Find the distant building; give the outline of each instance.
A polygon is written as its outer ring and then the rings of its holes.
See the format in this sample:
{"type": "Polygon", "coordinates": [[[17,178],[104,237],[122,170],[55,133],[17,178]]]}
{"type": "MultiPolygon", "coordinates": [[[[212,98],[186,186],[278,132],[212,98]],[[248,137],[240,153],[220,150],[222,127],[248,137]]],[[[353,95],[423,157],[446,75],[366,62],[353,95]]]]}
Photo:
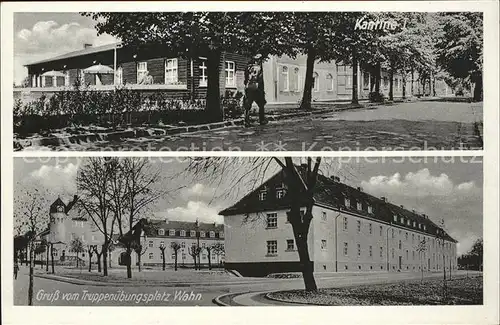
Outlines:
{"type": "MultiPolygon", "coordinates": [[[[148,220],[149,227],[141,235],[141,244],[143,247],[141,251],[141,264],[144,266],[161,266],[163,262],[161,247],[165,247],[165,261],[167,265],[172,266],[175,262],[175,258],[174,251],[171,247],[172,243],[177,243],[181,247],[178,252],[178,257],[177,262],[179,267],[186,266],[192,267],[194,264],[194,259],[189,253],[190,248],[199,246],[201,248],[200,259],[202,266],[207,266],[209,262],[208,255],[206,248],[218,243],[224,247],[224,225],[215,223],[203,223],[180,221],[176,221],[165,219],[161,220],[148,220]]],[[[126,254],[125,249],[119,244],[117,235],[114,242],[117,248],[112,253],[113,264],[126,265],[126,254]]],[[[225,259],[224,252],[211,251],[210,261],[213,266],[223,265],[225,259]]],[[[137,253],[132,253],[131,259],[132,265],[136,265],[138,261],[137,253]]]]}
{"type": "MultiPolygon", "coordinates": [[[[28,99],[38,98],[43,93],[49,96],[57,91],[66,89],[70,90],[76,81],[95,90],[108,91],[122,85],[145,94],[164,92],[174,97],[206,98],[207,72],[206,58],[202,56],[189,59],[178,57],[172,54],[166,48],[150,47],[139,49],[117,43],[96,47],[86,44],[82,49],[48,59],[26,64],[28,71],[27,84],[25,88],[15,88],[14,97],[28,99]]],[[[352,81],[352,67],[336,62],[318,62],[314,65],[312,101],[335,101],[350,100],[354,82],[358,85],[358,99],[367,99],[372,87],[370,73],[359,68],[357,81],[352,81]]],[[[266,99],[269,104],[298,103],[302,98],[306,67],[306,56],[300,54],[297,58],[283,57],[271,57],[263,63],[266,99]]],[[[224,53],[220,65],[220,78],[221,96],[226,90],[231,92],[244,91],[244,71],[249,58],[236,54],[224,53]]],[[[402,97],[403,77],[399,74],[394,74],[393,94],[395,98],[402,97]]],[[[387,69],[382,69],[380,91],[388,97],[389,87],[389,75],[387,69]]],[[[442,81],[437,81],[436,89],[438,96],[451,95],[451,90],[442,81]]],[[[431,92],[428,88],[419,90],[416,75],[413,83],[414,95],[431,92]]],[[[412,78],[408,76],[406,82],[406,95],[411,96],[412,78]]]]}
{"type": "MultiPolygon", "coordinates": [[[[386,198],[378,198],[366,193],[360,188],[354,188],[340,182],[338,177],[327,177],[319,175],[314,195],[313,218],[309,230],[308,243],[310,258],[315,272],[394,272],[398,271],[417,272],[422,269],[426,271],[453,270],[457,270],[456,241],[426,216],[388,202],[386,198]],[[425,247],[425,251],[419,252],[419,244],[425,247]]],[[[246,276],[263,276],[271,273],[288,272],[296,272],[301,271],[297,249],[291,225],[287,220],[290,203],[287,188],[283,181],[283,172],[279,172],[234,205],[220,212],[223,216],[226,229],[226,268],[236,270],[246,276]]]]}

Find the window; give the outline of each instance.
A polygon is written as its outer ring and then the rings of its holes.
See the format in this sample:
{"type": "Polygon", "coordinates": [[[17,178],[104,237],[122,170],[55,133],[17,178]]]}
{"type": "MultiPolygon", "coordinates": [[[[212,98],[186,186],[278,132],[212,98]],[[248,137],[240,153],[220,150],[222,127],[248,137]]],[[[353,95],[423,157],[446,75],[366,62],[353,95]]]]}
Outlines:
{"type": "Polygon", "coordinates": [[[169,236],[175,236],[175,230],[174,229],[170,229],[169,232],[169,236]]]}
{"type": "Polygon", "coordinates": [[[202,87],[206,87],[208,78],[207,77],[207,72],[206,59],[204,58],[200,58],[199,72],[200,74],[199,86],[202,87]]]}
{"type": "Polygon", "coordinates": [[[272,241],[267,241],[267,254],[270,255],[277,255],[277,241],[275,240],[270,240],[272,241]]]}
{"type": "Polygon", "coordinates": [[[373,257],[373,255],[372,246],[369,246],[369,257],[373,257]]]}
{"type": "Polygon", "coordinates": [[[165,230],[163,229],[159,229],[158,231],[158,235],[163,236],[165,234],[165,230]]]}
{"type": "Polygon", "coordinates": [[[284,189],[277,189],[276,192],[276,198],[278,199],[282,199],[284,196],[284,189]]]}
{"type": "Polygon", "coordinates": [[[196,237],[196,231],[192,230],[190,232],[190,237],[196,237]]]}
{"type": "Polygon", "coordinates": [[[313,88],[314,92],[319,92],[319,76],[317,72],[314,72],[313,76],[313,80],[314,84],[313,82],[314,87],[313,88]]]}
{"type": "Polygon", "coordinates": [[[333,91],[334,89],[334,83],[332,74],[327,74],[326,79],[327,87],[327,91],[333,91]]]}
{"type": "Polygon", "coordinates": [[[295,86],[295,92],[300,92],[301,88],[303,85],[302,77],[300,73],[299,68],[295,68],[294,71],[294,80],[296,81],[295,86]]]}
{"type": "Polygon", "coordinates": [[[413,221],[413,227],[416,227],[416,221],[413,221]]]}
{"type": "Polygon", "coordinates": [[[259,200],[262,201],[266,200],[267,198],[267,190],[261,190],[259,194],[259,200]]]}
{"type": "Polygon", "coordinates": [[[398,248],[401,249],[402,247],[402,243],[400,239],[398,243],[398,248]]]}
{"type": "Polygon", "coordinates": [[[358,257],[361,256],[361,246],[358,242],[357,247],[357,253],[358,257]]]}
{"type": "Polygon", "coordinates": [[[410,226],[411,224],[411,222],[408,218],[407,220],[407,225],[410,226]]]}
{"type": "Polygon", "coordinates": [[[409,258],[409,252],[410,251],[406,250],[406,260],[410,259],[409,258]]]}
{"type": "Polygon", "coordinates": [[[380,247],[379,254],[380,258],[384,257],[383,256],[383,247],[380,247]]]}
{"type": "Polygon", "coordinates": [[[85,239],[85,236],[83,235],[81,235],[81,239],[84,243],[85,239]]]}
{"type": "Polygon", "coordinates": [[[412,251],[412,259],[415,260],[415,251],[412,251]]]}
{"type": "Polygon", "coordinates": [[[344,217],[343,220],[343,230],[346,231],[347,231],[348,227],[348,221],[347,217],[344,217]]]}
{"type": "Polygon", "coordinates": [[[359,219],[357,222],[357,232],[359,233],[361,230],[361,222],[359,219]]]}
{"type": "Polygon", "coordinates": [[[426,225],[423,225],[423,229],[425,232],[426,229],[426,225]]]}
{"type": "Polygon", "coordinates": [[[287,247],[287,251],[293,251],[295,248],[294,244],[294,240],[292,239],[288,239],[287,241],[286,239],[287,247]]]}
{"type": "Polygon", "coordinates": [[[235,86],[235,63],[231,61],[226,61],[225,64],[225,72],[226,82],[226,86],[235,86]]]}
{"type": "Polygon", "coordinates": [[[209,237],[212,238],[216,237],[215,236],[215,232],[214,231],[210,231],[209,233],[209,237]]]}
{"type": "Polygon", "coordinates": [[[352,75],[347,75],[346,78],[346,88],[352,88],[352,75]]]}
{"type": "Polygon", "coordinates": [[[267,228],[277,228],[277,213],[270,213],[268,214],[267,215],[267,228]]]}
{"type": "Polygon", "coordinates": [[[343,250],[344,256],[348,256],[348,243],[346,242],[344,242],[344,246],[343,250]]]}
{"type": "Polygon", "coordinates": [[[369,223],[369,233],[371,236],[373,232],[372,225],[373,224],[369,223]]]}
{"type": "Polygon", "coordinates": [[[123,69],[121,66],[117,68],[115,73],[116,83],[118,85],[124,84],[123,83],[123,69]]]}
{"type": "Polygon", "coordinates": [[[404,217],[401,217],[400,219],[400,223],[404,224],[405,220],[404,217]]]}
{"type": "Polygon", "coordinates": [[[185,242],[182,242],[181,245],[182,248],[185,248],[185,242]]]}
{"type": "Polygon", "coordinates": [[[368,205],[367,208],[368,213],[370,214],[374,213],[373,212],[372,206],[368,205]]]}
{"type": "Polygon", "coordinates": [[[413,233],[412,235],[412,244],[413,244],[415,240],[415,236],[413,233]]]}
{"type": "Polygon", "coordinates": [[[219,238],[224,238],[224,232],[219,232],[219,238]]]}
{"type": "Polygon", "coordinates": [[[368,89],[369,87],[369,80],[370,82],[369,77],[370,77],[369,73],[365,72],[363,72],[363,87],[364,89],[368,89]]]}
{"type": "Polygon", "coordinates": [[[362,210],[362,203],[361,202],[357,202],[357,210],[360,211],[362,210]]]}
{"type": "Polygon", "coordinates": [[[186,236],[186,231],[185,230],[181,230],[180,232],[180,236],[186,236]]]}
{"type": "Polygon", "coordinates": [[[148,71],[147,68],[147,62],[143,61],[144,62],[138,62],[137,65],[137,82],[138,84],[142,82],[148,71]]]}
{"type": "Polygon", "coordinates": [[[152,242],[154,241],[149,241],[149,247],[152,248],[154,243],[152,242]]]}
{"type": "MultiPolygon", "coordinates": [[[[163,240],[162,242],[161,240],[159,248],[160,247],[164,247],[165,245],[163,240]]],[[[171,244],[173,244],[172,242],[171,244]]]]}
{"type": "Polygon", "coordinates": [[[394,240],[395,236],[395,232],[393,228],[392,230],[392,237],[394,240]]]}
{"type": "Polygon", "coordinates": [[[202,243],[202,248],[205,248],[206,247],[206,243],[202,243]]]}
{"type": "Polygon", "coordinates": [[[350,202],[349,198],[345,198],[345,205],[348,209],[350,206],[350,202]]]}
{"type": "Polygon", "coordinates": [[[379,229],[379,236],[383,236],[383,226],[380,226],[379,229]]]}
{"type": "Polygon", "coordinates": [[[288,67],[284,66],[282,68],[283,87],[283,91],[289,91],[289,76],[288,67]]]}
{"type": "Polygon", "coordinates": [[[407,242],[408,238],[408,232],[405,232],[405,239],[407,242]]]}
{"type": "Polygon", "coordinates": [[[173,58],[175,59],[167,59],[165,62],[165,84],[173,84],[178,82],[178,62],[177,58],[173,58]]]}
{"type": "Polygon", "coordinates": [[[324,210],[322,213],[322,220],[325,221],[326,221],[327,218],[327,214],[324,210]]]}
{"type": "Polygon", "coordinates": [[[154,258],[154,254],[151,252],[150,252],[148,257],[150,260],[154,258]]]}
{"type": "Polygon", "coordinates": [[[393,217],[393,221],[396,222],[397,222],[397,215],[394,215],[393,217]]]}
{"type": "Polygon", "coordinates": [[[92,241],[96,241],[96,236],[94,235],[92,235],[92,241]]]}
{"type": "Polygon", "coordinates": [[[200,237],[204,238],[205,236],[205,232],[204,231],[200,231],[200,237]]]}
{"type": "Polygon", "coordinates": [[[395,251],[393,247],[391,250],[391,255],[393,260],[395,256],[395,251]]]}
{"type": "Polygon", "coordinates": [[[322,241],[321,239],[321,248],[322,250],[326,250],[327,248],[327,241],[323,239],[322,241]]]}

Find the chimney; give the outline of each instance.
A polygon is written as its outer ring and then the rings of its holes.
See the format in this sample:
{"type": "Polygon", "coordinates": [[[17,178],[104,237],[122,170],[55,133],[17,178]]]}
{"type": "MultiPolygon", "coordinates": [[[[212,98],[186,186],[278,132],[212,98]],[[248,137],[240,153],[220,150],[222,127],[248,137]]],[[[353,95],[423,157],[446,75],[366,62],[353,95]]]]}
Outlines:
{"type": "Polygon", "coordinates": [[[363,191],[362,187],[357,187],[357,190],[361,192],[363,191]]]}
{"type": "Polygon", "coordinates": [[[88,43],[84,43],[84,49],[91,47],[92,47],[92,44],[88,43]]]}
{"type": "Polygon", "coordinates": [[[383,202],[387,202],[387,198],[383,196],[382,195],[381,199],[383,202]]]}
{"type": "Polygon", "coordinates": [[[165,218],[165,223],[168,224],[169,224],[169,219],[167,218],[165,218]]]}
{"type": "Polygon", "coordinates": [[[416,213],[415,209],[412,209],[412,213],[415,214],[416,213]]]}

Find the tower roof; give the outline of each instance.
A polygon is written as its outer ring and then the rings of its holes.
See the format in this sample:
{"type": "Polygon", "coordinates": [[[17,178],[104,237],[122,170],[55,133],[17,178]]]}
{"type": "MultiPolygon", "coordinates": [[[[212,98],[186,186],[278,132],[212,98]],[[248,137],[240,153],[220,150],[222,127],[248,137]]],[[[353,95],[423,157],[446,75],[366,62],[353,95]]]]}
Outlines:
{"type": "Polygon", "coordinates": [[[51,204],[50,209],[50,213],[55,213],[60,212],[58,209],[58,207],[62,206],[63,208],[63,212],[65,212],[67,207],[65,203],[59,198],[58,198],[51,204]]]}

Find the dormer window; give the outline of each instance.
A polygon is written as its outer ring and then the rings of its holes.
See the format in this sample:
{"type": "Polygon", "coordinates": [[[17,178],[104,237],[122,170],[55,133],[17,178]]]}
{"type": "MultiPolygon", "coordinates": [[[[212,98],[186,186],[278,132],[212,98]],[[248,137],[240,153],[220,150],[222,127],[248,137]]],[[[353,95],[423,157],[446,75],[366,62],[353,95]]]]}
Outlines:
{"type": "Polygon", "coordinates": [[[362,210],[362,203],[361,202],[357,202],[357,210],[360,211],[362,210]]]}
{"type": "Polygon", "coordinates": [[[200,237],[204,238],[205,236],[205,232],[204,231],[200,231],[200,237]]]}
{"type": "Polygon", "coordinates": [[[56,207],[57,211],[58,212],[64,212],[64,207],[61,205],[60,205],[56,207]]]}
{"type": "Polygon", "coordinates": [[[408,218],[407,223],[407,225],[410,226],[411,224],[411,222],[408,218]]]}
{"type": "Polygon", "coordinates": [[[215,232],[214,231],[210,231],[209,233],[209,237],[212,238],[216,237],[215,236],[215,232]]]}
{"type": "Polygon", "coordinates": [[[401,217],[400,219],[400,223],[404,224],[405,220],[404,217],[401,217]]]}
{"type": "Polygon", "coordinates": [[[262,201],[266,200],[267,198],[267,190],[261,190],[259,194],[259,200],[262,201]]]}
{"type": "Polygon", "coordinates": [[[224,238],[224,232],[220,231],[222,232],[219,232],[219,238],[224,238]]]}
{"type": "Polygon", "coordinates": [[[374,213],[373,212],[372,206],[368,205],[367,208],[368,213],[370,214],[374,213]]]}
{"type": "Polygon", "coordinates": [[[423,225],[423,230],[426,230],[426,225],[423,225]]]}
{"type": "Polygon", "coordinates": [[[281,188],[280,188],[276,190],[276,197],[277,199],[281,199],[283,198],[285,194],[285,190],[281,188]]]}
{"type": "Polygon", "coordinates": [[[345,198],[345,206],[346,208],[350,208],[350,199],[349,198],[345,198]]]}
{"type": "Polygon", "coordinates": [[[158,229],[158,235],[163,236],[165,234],[165,230],[163,229],[158,229]]]}
{"type": "Polygon", "coordinates": [[[192,230],[190,232],[190,237],[195,237],[196,235],[196,231],[192,230]]]}
{"type": "Polygon", "coordinates": [[[416,221],[413,221],[413,227],[416,227],[416,221]]]}
{"type": "Polygon", "coordinates": [[[393,217],[393,221],[396,222],[397,222],[397,217],[398,219],[397,215],[394,215],[393,217]]]}
{"type": "Polygon", "coordinates": [[[181,230],[180,232],[180,236],[186,236],[186,231],[185,230],[181,230]]]}

